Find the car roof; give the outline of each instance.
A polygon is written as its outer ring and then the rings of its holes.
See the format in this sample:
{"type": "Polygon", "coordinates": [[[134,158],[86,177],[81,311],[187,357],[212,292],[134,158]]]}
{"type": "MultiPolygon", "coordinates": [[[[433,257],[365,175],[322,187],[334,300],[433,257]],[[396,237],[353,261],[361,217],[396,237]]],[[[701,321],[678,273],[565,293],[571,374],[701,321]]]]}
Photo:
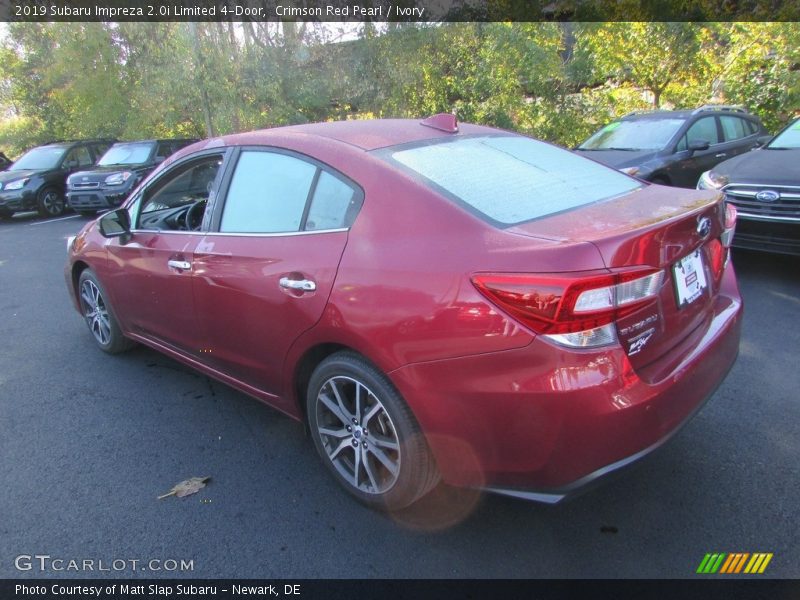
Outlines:
{"type": "Polygon", "coordinates": [[[313,136],[336,141],[367,151],[414,142],[444,138],[453,138],[461,135],[498,133],[498,129],[470,124],[459,124],[459,133],[451,133],[423,125],[419,119],[375,119],[373,120],[355,120],[293,125],[224,136],[221,138],[226,145],[268,144],[275,139],[291,135],[313,136]]]}

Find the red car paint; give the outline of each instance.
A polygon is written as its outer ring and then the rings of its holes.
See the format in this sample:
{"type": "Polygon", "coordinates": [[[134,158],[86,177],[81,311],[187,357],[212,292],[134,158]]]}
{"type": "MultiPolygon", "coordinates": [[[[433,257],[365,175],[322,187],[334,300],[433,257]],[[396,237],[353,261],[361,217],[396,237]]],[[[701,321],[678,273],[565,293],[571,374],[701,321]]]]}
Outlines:
{"type": "Polygon", "coordinates": [[[211,148],[274,147],[309,156],[350,178],[363,189],[363,206],[349,230],[288,235],[238,236],[213,232],[133,232],[129,240],[101,237],[96,221],[87,225],[72,245],[64,275],[77,308],[76,282],[82,268],[91,267],[105,287],[125,334],[302,420],[303,385],[311,368],[334,349],[349,348],[363,355],[386,374],[402,395],[421,426],[444,481],[553,502],[595,477],[652,449],[674,433],[715,390],[735,361],[739,343],[742,306],[732,266],[723,264],[728,251],[719,244],[726,222],[719,194],[646,185],[627,195],[504,228],[488,223],[372,151],[396,145],[500,132],[489,128],[459,123],[457,134],[405,119],[293,126],[216,138],[187,147],[163,163],[138,189],[183,158],[211,148]],[[664,271],[664,279],[656,297],[615,322],[619,342],[593,349],[563,348],[540,335],[489,300],[472,281],[484,273],[606,274],[635,266],[664,271]],[[678,309],[672,282],[672,264],[697,248],[703,254],[708,282],[707,294],[678,309]],[[298,294],[281,289],[277,280],[288,275],[315,280],[314,292],[298,294]],[[168,260],[189,261],[192,270],[182,272],[166,266],[168,260]],[[698,236],[700,220],[711,220],[710,234],[698,236]],[[648,332],[647,344],[633,352],[640,332],[648,332]]]}

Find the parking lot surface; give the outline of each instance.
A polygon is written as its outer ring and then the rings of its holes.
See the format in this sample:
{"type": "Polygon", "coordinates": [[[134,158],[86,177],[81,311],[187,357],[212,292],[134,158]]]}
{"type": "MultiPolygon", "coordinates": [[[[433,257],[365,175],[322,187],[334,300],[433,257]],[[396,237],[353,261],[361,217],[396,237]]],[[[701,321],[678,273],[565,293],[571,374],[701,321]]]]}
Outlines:
{"type": "Polygon", "coordinates": [[[367,510],[348,497],[324,469],[301,425],[243,395],[143,346],[117,357],[100,353],[68,299],[62,275],[66,237],[77,232],[86,219],[74,216],[48,222],[31,214],[0,222],[0,572],[0,577],[82,577],[101,576],[281,578],[516,578],[691,577],[708,552],[769,552],[775,554],[764,576],[800,578],[798,500],[800,496],[800,259],[736,250],[733,260],[745,300],[744,328],[738,363],[706,407],[672,440],[641,463],[578,498],[553,507],[441,488],[413,510],[389,516],[367,510]],[[191,476],[211,476],[208,487],[187,498],[155,498],[191,476]],[[44,571],[36,561],[25,571],[26,555],[50,555],[44,571]],[[93,560],[93,570],[63,568],[71,561],[93,560]],[[63,559],[62,570],[54,569],[51,559],[63,559]],[[184,571],[169,561],[191,563],[184,571]]]}

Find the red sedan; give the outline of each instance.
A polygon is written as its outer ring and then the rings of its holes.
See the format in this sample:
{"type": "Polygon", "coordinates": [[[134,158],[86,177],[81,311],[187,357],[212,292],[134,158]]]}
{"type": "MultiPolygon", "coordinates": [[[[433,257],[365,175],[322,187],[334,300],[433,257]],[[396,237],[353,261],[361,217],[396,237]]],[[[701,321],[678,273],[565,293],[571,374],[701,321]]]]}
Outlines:
{"type": "Polygon", "coordinates": [[[735,224],[735,212],[716,191],[681,190],[648,184],[549,144],[491,128],[457,123],[447,114],[424,120],[349,121],[286,127],[210,139],[187,147],[166,161],[135,190],[123,206],[90,223],[70,242],[65,281],[99,348],[115,354],[139,341],[305,422],[323,462],[350,493],[371,506],[399,509],[424,496],[438,481],[554,503],[602,475],[641,457],[670,437],[715,390],[737,358],[742,305],[728,251],[735,224]]]}

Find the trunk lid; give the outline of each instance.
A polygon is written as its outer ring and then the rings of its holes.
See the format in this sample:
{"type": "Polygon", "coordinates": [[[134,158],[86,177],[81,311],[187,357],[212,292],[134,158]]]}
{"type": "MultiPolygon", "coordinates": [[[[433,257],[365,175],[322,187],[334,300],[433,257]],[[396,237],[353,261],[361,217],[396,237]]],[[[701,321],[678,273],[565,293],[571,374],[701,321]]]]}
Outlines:
{"type": "Polygon", "coordinates": [[[617,271],[640,265],[663,270],[660,288],[654,301],[617,321],[617,334],[634,367],[653,381],[666,376],[692,346],[692,339],[701,335],[712,316],[714,300],[718,293],[725,252],[719,240],[724,228],[724,208],[721,195],[715,192],[688,190],[651,185],[624,196],[515,226],[505,230],[513,234],[548,238],[565,242],[589,242],[597,247],[607,268],[617,271]]]}

